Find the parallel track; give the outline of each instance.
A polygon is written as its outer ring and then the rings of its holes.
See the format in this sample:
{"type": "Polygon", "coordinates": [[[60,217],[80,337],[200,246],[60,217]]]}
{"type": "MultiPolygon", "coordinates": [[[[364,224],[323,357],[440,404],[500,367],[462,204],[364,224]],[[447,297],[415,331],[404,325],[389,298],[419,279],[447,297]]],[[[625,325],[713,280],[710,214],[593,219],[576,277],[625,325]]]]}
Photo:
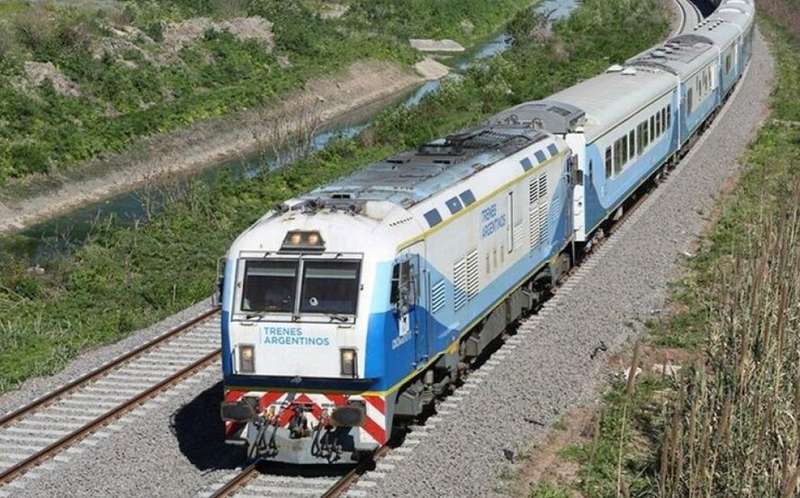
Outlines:
{"type": "Polygon", "coordinates": [[[217,309],[212,309],[52,392],[0,418],[0,486],[6,485],[37,466],[45,462],[159,394],[218,361],[220,350],[216,323],[217,309]]]}

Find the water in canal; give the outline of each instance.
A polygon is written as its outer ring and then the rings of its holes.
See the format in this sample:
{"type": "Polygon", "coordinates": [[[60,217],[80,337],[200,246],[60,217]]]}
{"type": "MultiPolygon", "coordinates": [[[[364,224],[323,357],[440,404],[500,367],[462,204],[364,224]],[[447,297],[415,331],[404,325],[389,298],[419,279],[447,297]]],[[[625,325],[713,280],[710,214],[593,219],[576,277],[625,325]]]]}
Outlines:
{"type": "MultiPolygon", "coordinates": [[[[240,180],[247,180],[267,168],[281,167],[292,158],[297,158],[297,152],[291,151],[280,151],[277,155],[258,155],[223,162],[196,173],[162,181],[160,185],[144,187],[114,196],[102,201],[87,205],[26,229],[0,242],[6,245],[5,249],[21,257],[29,258],[32,264],[42,264],[55,254],[61,254],[81,244],[91,233],[97,222],[113,217],[115,223],[130,225],[145,219],[149,213],[156,212],[170,203],[167,192],[174,192],[189,180],[213,183],[224,174],[240,180]]],[[[389,106],[401,103],[406,106],[416,106],[426,94],[439,90],[441,81],[432,81],[424,84],[414,91],[351,113],[331,124],[310,138],[310,145],[304,149],[305,153],[321,150],[334,138],[356,136],[369,125],[374,117],[389,106]]],[[[452,65],[458,71],[465,71],[472,65],[493,57],[507,50],[512,46],[513,40],[506,33],[497,33],[487,42],[464,54],[454,61],[452,65]]],[[[578,5],[578,0],[545,0],[536,9],[542,13],[550,13],[553,20],[566,18],[578,5]]]]}

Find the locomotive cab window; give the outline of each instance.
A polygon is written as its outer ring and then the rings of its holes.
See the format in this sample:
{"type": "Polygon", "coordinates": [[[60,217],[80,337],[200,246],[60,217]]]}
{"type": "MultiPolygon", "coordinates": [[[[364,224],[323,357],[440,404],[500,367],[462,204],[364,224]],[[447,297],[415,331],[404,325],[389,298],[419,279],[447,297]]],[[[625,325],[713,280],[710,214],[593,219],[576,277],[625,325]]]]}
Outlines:
{"type": "Polygon", "coordinates": [[[326,261],[305,261],[303,265],[303,279],[299,311],[303,313],[355,315],[356,311],[359,287],[360,262],[326,261]]]}
{"type": "Polygon", "coordinates": [[[390,297],[391,303],[395,310],[404,313],[406,308],[414,304],[416,300],[415,284],[412,271],[412,265],[410,260],[404,260],[396,263],[393,268],[390,297]]]}
{"type": "Polygon", "coordinates": [[[246,312],[266,312],[291,313],[294,309],[298,263],[294,261],[261,261],[251,260],[246,261],[241,309],[246,312]]]}

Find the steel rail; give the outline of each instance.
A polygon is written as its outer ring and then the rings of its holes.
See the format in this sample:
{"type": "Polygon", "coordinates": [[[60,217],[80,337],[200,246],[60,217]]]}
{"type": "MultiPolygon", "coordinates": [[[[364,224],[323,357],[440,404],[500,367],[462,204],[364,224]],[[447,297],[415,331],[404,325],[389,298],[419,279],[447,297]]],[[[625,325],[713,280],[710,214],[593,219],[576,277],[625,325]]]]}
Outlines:
{"type": "MultiPolygon", "coordinates": [[[[70,433],[33,454],[0,474],[0,484],[6,484],[29,470],[105,425],[170,387],[211,364],[219,357],[221,350],[218,348],[171,375],[70,433]]],[[[119,367],[175,338],[193,327],[218,313],[218,308],[214,308],[182,324],[152,340],[126,353],[106,364],[12,412],[0,418],[0,429],[7,427],[28,415],[35,413],[42,409],[76,391],[99,380],[119,367]]]]}
{"type": "Polygon", "coordinates": [[[674,3],[678,6],[681,16],[681,20],[680,25],[673,34],[673,37],[683,33],[685,30],[687,22],[687,13],[685,8],[682,2],[684,0],[674,0],[674,3]]]}
{"type": "Polygon", "coordinates": [[[151,341],[128,352],[106,364],[51,392],[12,412],[0,417],[0,429],[50,403],[102,377],[110,371],[175,337],[186,330],[218,313],[219,309],[214,308],[184,323],[151,341]]]}
{"type": "Polygon", "coordinates": [[[15,465],[0,475],[0,484],[9,482],[23,473],[40,464],[44,460],[64,450],[73,443],[82,439],[96,430],[137,407],[161,392],[174,385],[216,361],[220,354],[220,349],[217,349],[141,393],[74,431],[15,465]]]}
{"type": "Polygon", "coordinates": [[[262,462],[256,461],[247,466],[238,474],[233,478],[225,483],[222,487],[216,490],[209,498],[223,498],[231,495],[244,487],[259,474],[258,465],[262,462]]]}
{"type": "MultiPolygon", "coordinates": [[[[344,494],[354,482],[355,482],[363,475],[373,468],[374,464],[390,452],[390,446],[384,445],[371,454],[368,458],[364,458],[345,474],[334,483],[329,489],[322,494],[322,498],[335,498],[344,494]]],[[[240,472],[211,494],[210,498],[226,498],[245,488],[251,482],[261,474],[259,467],[267,463],[263,461],[257,461],[244,468],[240,472]]]]}
{"type": "Polygon", "coordinates": [[[373,453],[370,458],[363,459],[352,469],[340,479],[327,491],[322,496],[322,498],[336,498],[344,494],[349,488],[353,484],[363,475],[372,469],[373,465],[389,453],[391,448],[387,445],[384,445],[373,453]]]}

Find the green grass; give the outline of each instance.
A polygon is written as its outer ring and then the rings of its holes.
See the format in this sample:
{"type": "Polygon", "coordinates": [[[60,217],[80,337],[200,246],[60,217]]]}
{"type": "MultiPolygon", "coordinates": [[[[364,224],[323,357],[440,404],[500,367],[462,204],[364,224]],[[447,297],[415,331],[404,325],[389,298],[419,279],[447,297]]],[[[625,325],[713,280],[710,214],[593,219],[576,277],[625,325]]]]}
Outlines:
{"type": "MultiPolygon", "coordinates": [[[[111,342],[208,296],[212,291],[217,258],[223,255],[234,237],[276,203],[354,171],[393,152],[411,147],[478,121],[487,114],[542,95],[541,88],[556,89],[572,83],[598,66],[595,43],[607,43],[614,33],[628,42],[610,46],[609,61],[621,61],[653,43],[668,29],[656,0],[587,0],[571,20],[556,26],[557,37],[537,43],[522,27],[531,25],[526,12],[514,22],[520,44],[485,67],[473,67],[461,81],[450,81],[414,109],[398,107],[385,112],[358,138],[337,140],[326,149],[276,172],[266,172],[249,182],[239,183],[224,179],[214,186],[195,185],[177,202],[142,226],[123,228],[112,222],[102,223],[86,243],[72,254],[46,264],[42,275],[28,270],[29,264],[1,250],[0,305],[0,391],[11,388],[31,376],[54,372],[84,348],[111,342]],[[605,28],[602,22],[593,28],[599,11],[613,19],[626,15],[637,22],[605,28]]],[[[27,241],[18,239],[5,243],[23,245],[27,241]]]]}
{"type": "Polygon", "coordinates": [[[528,498],[572,498],[573,494],[569,490],[550,482],[543,482],[537,484],[531,491],[528,498]]]}
{"type": "Polygon", "coordinates": [[[286,2],[281,0],[197,1],[172,0],[163,2],[126,0],[122,9],[93,9],[78,2],[70,6],[50,4],[31,6],[16,1],[1,8],[11,20],[0,25],[0,183],[32,175],[62,172],[101,155],[124,151],[140,138],[179,129],[199,121],[268,104],[315,77],[336,73],[358,59],[388,59],[407,65],[420,57],[408,47],[408,37],[448,35],[470,45],[484,38],[531,0],[501,0],[489,3],[479,0],[352,1],[350,10],[342,19],[321,19],[313,2],[286,2]],[[275,49],[270,53],[259,42],[241,40],[228,33],[210,31],[171,56],[165,53],[163,21],[178,21],[205,15],[219,20],[239,16],[260,16],[273,23],[275,49]],[[48,80],[34,88],[25,88],[24,62],[52,62],[68,79],[80,86],[82,96],[62,96],[48,80]],[[127,39],[128,47],[112,53],[97,49],[98,43],[113,36],[112,28],[130,26],[142,32],[127,39]],[[468,18],[475,27],[465,31],[461,23],[468,18]],[[284,57],[292,64],[289,68],[280,65],[284,57]]]}
{"type": "Polygon", "coordinates": [[[28,7],[27,2],[20,0],[7,0],[0,3],[0,19],[6,19],[22,11],[28,7]]]}
{"type": "MultiPolygon", "coordinates": [[[[773,266],[784,262],[790,252],[770,254],[774,247],[759,243],[766,233],[775,233],[790,221],[788,209],[797,204],[796,179],[800,156],[800,128],[771,121],[800,122],[800,38],[794,38],[782,21],[761,15],[760,26],[770,40],[777,65],[777,83],[772,95],[771,120],[760,130],[743,159],[744,169],[734,190],[720,202],[720,218],[705,236],[699,253],[688,261],[685,276],[673,285],[674,314],[662,321],[651,323],[647,341],[654,347],[681,348],[706,360],[703,364],[684,366],[685,375],[675,382],[645,377],[632,397],[625,394],[625,385],[613,383],[603,400],[601,429],[592,442],[564,449],[563,457],[581,464],[576,490],[586,497],[617,496],[619,470],[628,496],[686,496],[690,491],[705,496],[779,496],[794,496],[791,480],[791,463],[786,461],[786,448],[798,448],[796,434],[782,426],[782,414],[797,408],[793,381],[778,382],[784,374],[796,366],[796,355],[781,356],[773,345],[778,313],[770,311],[760,323],[752,296],[759,296],[759,262],[769,258],[773,266]],[[727,432],[718,420],[725,418],[724,397],[734,390],[730,421],[731,438],[719,440],[716,435],[727,432]],[[740,377],[749,381],[738,385],[740,377]]],[[[783,285],[785,278],[774,275],[762,285],[783,285]]],[[[797,332],[790,328],[792,342],[797,332]]]]}

